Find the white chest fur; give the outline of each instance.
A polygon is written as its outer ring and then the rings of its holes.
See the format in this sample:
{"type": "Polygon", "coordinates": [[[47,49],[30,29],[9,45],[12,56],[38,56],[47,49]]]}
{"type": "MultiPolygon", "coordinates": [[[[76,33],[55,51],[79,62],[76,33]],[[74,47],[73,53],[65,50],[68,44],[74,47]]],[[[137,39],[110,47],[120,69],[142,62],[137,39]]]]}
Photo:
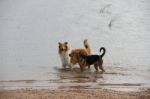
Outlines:
{"type": "Polygon", "coordinates": [[[60,56],[62,63],[63,67],[66,68],[66,66],[70,66],[69,57],[69,56],[68,52],[62,52],[61,51],[60,56]]]}

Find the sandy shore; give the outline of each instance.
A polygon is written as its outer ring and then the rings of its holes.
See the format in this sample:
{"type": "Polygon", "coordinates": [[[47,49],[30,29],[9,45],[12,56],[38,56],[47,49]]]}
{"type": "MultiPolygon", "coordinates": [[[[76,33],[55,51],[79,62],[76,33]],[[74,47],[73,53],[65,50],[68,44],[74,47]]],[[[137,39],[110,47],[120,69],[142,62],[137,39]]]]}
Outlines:
{"type": "Polygon", "coordinates": [[[108,90],[93,90],[93,89],[91,90],[87,89],[89,90],[81,89],[75,89],[59,90],[32,90],[27,89],[25,90],[1,90],[0,93],[0,99],[150,99],[150,90],[148,90],[140,92],[123,92],[108,90]]]}

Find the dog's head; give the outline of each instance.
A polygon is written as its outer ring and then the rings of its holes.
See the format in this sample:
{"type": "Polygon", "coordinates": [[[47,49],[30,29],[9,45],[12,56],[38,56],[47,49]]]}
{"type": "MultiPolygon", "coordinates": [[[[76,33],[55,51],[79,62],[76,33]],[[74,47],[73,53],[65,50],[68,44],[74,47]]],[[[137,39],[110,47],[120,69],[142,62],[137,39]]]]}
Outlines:
{"type": "Polygon", "coordinates": [[[83,56],[87,56],[88,55],[86,51],[82,49],[74,49],[76,50],[72,50],[72,52],[68,55],[72,58],[70,58],[70,62],[73,64],[76,64],[80,62],[79,59],[81,56],[82,55],[83,56]]]}
{"type": "Polygon", "coordinates": [[[74,64],[73,65],[77,63],[78,63],[78,52],[73,50],[69,55],[70,57],[70,63],[74,64]]]}
{"type": "Polygon", "coordinates": [[[69,42],[63,42],[65,43],[58,42],[59,53],[63,52],[67,52],[69,50],[68,43],[69,42]]]}

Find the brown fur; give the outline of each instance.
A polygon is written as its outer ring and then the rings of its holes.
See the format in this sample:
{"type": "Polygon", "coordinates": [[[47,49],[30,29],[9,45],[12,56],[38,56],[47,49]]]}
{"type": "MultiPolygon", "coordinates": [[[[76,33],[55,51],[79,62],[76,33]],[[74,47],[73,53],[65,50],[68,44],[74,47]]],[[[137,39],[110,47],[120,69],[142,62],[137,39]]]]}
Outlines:
{"type": "MultiPolygon", "coordinates": [[[[90,55],[91,53],[91,49],[89,44],[87,40],[88,39],[84,40],[84,47],[86,48],[74,49],[73,49],[69,55],[71,58],[70,59],[70,63],[74,65],[78,63],[81,64],[83,63],[79,61],[78,58],[79,53],[86,56],[86,55],[90,55]]],[[[88,65],[88,68],[90,68],[90,65],[88,65]]]]}
{"type": "Polygon", "coordinates": [[[71,57],[70,61],[72,64],[76,64],[79,63],[78,58],[79,53],[82,53],[82,55],[88,55],[88,52],[84,49],[74,49],[74,51],[73,49],[69,55],[71,57]]]}
{"type": "Polygon", "coordinates": [[[73,50],[71,54],[68,55],[72,58],[71,59],[72,64],[74,64],[78,63],[80,67],[80,71],[83,72],[83,71],[87,65],[89,69],[90,67],[90,65],[86,64],[86,61],[80,56],[81,54],[87,56],[88,54],[86,50],[82,49],[75,49],[77,50],[73,50]]]}
{"type": "Polygon", "coordinates": [[[67,42],[62,43],[58,42],[59,46],[58,47],[60,55],[62,52],[67,52],[69,49],[67,44],[69,43],[67,42]]]}

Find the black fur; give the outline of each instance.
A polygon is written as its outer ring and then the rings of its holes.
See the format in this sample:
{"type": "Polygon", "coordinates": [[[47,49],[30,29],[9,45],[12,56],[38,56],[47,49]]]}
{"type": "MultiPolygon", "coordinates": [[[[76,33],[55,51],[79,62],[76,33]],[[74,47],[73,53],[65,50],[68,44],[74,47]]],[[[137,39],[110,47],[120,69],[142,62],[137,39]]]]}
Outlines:
{"type": "Polygon", "coordinates": [[[87,65],[91,65],[94,64],[96,70],[98,70],[97,66],[99,66],[99,67],[102,71],[106,71],[103,69],[102,63],[103,65],[103,59],[102,59],[105,54],[106,51],[104,47],[101,47],[100,49],[100,53],[103,49],[103,53],[100,55],[88,55],[86,56],[80,55],[86,62],[87,65]]]}

